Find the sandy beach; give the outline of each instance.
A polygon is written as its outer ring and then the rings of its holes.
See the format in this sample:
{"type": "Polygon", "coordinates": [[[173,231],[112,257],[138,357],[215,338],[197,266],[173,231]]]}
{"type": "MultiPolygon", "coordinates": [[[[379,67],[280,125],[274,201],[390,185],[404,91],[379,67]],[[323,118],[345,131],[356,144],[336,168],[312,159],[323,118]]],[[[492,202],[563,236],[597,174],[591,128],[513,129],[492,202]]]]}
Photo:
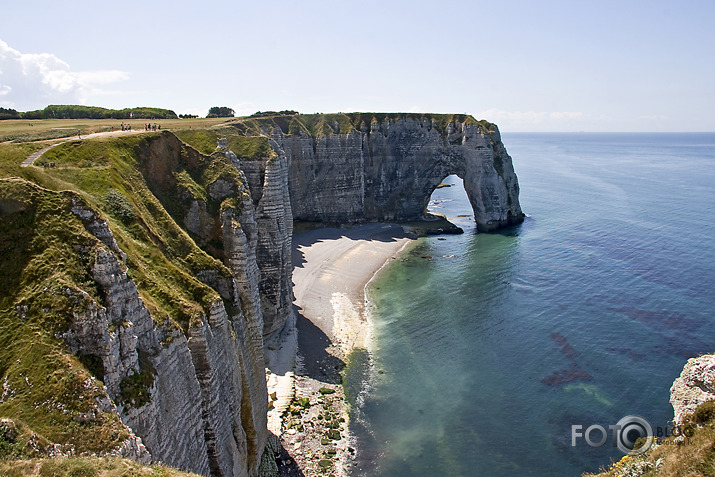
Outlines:
{"type": "Polygon", "coordinates": [[[366,314],[365,287],[378,271],[401,251],[410,240],[398,224],[371,224],[346,229],[325,228],[294,234],[293,242],[294,315],[282,334],[266,344],[268,390],[273,408],[269,412],[269,429],[280,438],[284,449],[278,462],[281,474],[294,476],[322,474],[345,475],[355,451],[347,430],[348,418],[339,374],[351,349],[369,346],[370,324],[366,314]]]}

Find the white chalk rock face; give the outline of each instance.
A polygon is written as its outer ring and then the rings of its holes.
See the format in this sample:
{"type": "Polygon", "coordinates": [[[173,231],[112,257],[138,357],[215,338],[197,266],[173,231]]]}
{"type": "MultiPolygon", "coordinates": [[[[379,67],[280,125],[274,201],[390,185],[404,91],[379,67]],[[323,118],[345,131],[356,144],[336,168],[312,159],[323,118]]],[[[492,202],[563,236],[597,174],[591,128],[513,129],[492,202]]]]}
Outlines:
{"type": "Polygon", "coordinates": [[[679,378],[674,381],[670,391],[671,396],[670,401],[674,409],[674,421],[678,424],[682,423],[685,416],[693,412],[701,404],[707,401],[715,400],[715,355],[706,355],[695,358],[692,358],[687,362],[679,378]]]}
{"type": "MultiPolygon", "coordinates": [[[[341,226],[368,222],[391,221],[417,221],[423,219],[432,193],[445,177],[454,173],[463,179],[479,231],[491,231],[522,222],[524,217],[519,202],[519,185],[512,163],[495,125],[465,116],[442,125],[429,116],[421,118],[366,114],[353,117],[352,129],[342,132],[336,122],[328,134],[311,135],[305,128],[292,132],[269,118],[260,129],[251,133],[267,136],[275,155],[258,160],[235,159],[233,164],[245,174],[254,206],[258,238],[255,260],[260,268],[259,284],[264,340],[283,329],[291,311],[292,293],[290,250],[293,219],[341,226]]],[[[300,115],[290,121],[309,121],[300,115]]]]}
{"type": "Polygon", "coordinates": [[[422,219],[432,192],[447,175],[455,174],[462,178],[480,231],[489,231],[520,223],[524,217],[519,204],[519,187],[511,159],[502,143],[497,127],[469,121],[454,121],[441,127],[432,118],[406,118],[374,120],[369,126],[343,134],[312,137],[303,132],[291,135],[277,134],[276,140],[288,158],[290,166],[290,194],[294,219],[342,224],[378,221],[409,221],[422,219]]]}

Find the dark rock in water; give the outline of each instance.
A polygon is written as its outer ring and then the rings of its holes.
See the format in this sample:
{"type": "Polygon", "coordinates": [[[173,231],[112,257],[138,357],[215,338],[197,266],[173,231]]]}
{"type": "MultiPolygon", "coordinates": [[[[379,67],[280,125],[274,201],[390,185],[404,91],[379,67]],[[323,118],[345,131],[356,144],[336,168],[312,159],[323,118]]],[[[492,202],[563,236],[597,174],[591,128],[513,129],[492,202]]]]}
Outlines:
{"type": "Polygon", "coordinates": [[[555,371],[549,376],[541,380],[545,384],[552,386],[560,386],[566,383],[576,381],[590,381],[594,378],[590,374],[582,370],[574,363],[573,363],[571,367],[555,371]]]}
{"type": "Polygon", "coordinates": [[[555,342],[561,346],[561,350],[564,355],[569,359],[573,359],[577,354],[576,350],[570,345],[566,339],[562,334],[557,332],[553,332],[550,336],[555,342]]]}

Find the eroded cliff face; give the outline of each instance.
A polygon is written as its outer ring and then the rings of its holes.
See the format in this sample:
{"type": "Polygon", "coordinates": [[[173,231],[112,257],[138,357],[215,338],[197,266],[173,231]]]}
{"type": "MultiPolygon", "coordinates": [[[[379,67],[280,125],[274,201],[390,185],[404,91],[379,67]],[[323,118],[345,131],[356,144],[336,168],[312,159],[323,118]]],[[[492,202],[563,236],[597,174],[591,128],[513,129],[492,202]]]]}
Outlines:
{"type": "MultiPolygon", "coordinates": [[[[446,175],[455,174],[462,178],[471,203],[479,230],[489,231],[522,222],[523,216],[518,199],[519,187],[510,156],[508,155],[495,125],[475,121],[470,116],[441,125],[432,117],[386,117],[361,115],[359,123],[353,118],[353,129],[345,133],[335,132],[316,136],[299,129],[292,135],[277,127],[273,133],[275,141],[288,158],[290,166],[289,184],[294,219],[340,224],[376,221],[413,221],[423,219],[431,194],[446,175]]],[[[336,122],[333,131],[339,131],[341,126],[336,122]]]]}
{"type": "Polygon", "coordinates": [[[694,412],[699,405],[705,402],[715,400],[715,355],[704,355],[699,357],[689,359],[682,372],[679,378],[674,381],[670,391],[670,401],[674,409],[674,422],[681,425],[685,416],[694,412]]]}
{"type": "Polygon", "coordinates": [[[283,328],[290,313],[292,299],[289,251],[293,219],[337,225],[382,221],[419,221],[426,218],[426,208],[432,193],[446,176],[455,174],[463,178],[479,230],[488,231],[520,223],[524,217],[519,204],[519,187],[512,163],[495,125],[463,115],[356,114],[302,115],[239,121],[233,125],[242,135],[266,137],[275,155],[255,160],[235,159],[236,166],[245,172],[254,202],[259,238],[256,258],[261,268],[260,290],[264,323],[264,338],[268,339],[283,328]]]}
{"type": "Polygon", "coordinates": [[[236,167],[245,173],[250,189],[255,211],[253,218],[257,226],[256,261],[260,264],[261,274],[258,285],[264,322],[263,335],[268,338],[283,328],[292,310],[292,283],[291,242],[293,230],[293,220],[292,205],[288,184],[288,159],[285,153],[273,139],[269,143],[277,154],[252,160],[238,157],[230,151],[226,151],[236,167]]]}
{"type": "MultiPolygon", "coordinates": [[[[77,194],[46,192],[23,180],[26,197],[43,196],[27,205],[16,200],[18,193],[8,189],[8,198],[0,193],[0,202],[20,206],[2,207],[3,219],[24,224],[38,222],[30,215],[44,203],[70,195],[72,204],[65,220],[74,223],[75,232],[55,241],[70,253],[57,260],[58,273],[64,273],[67,263],[82,262],[70,274],[78,277],[61,288],[78,303],[70,312],[53,304],[54,288],[45,288],[38,298],[49,305],[21,308],[24,320],[44,322],[43,314],[60,315],[53,333],[102,383],[96,389],[100,405],[78,414],[81,419],[107,420],[97,412],[119,415],[127,437],[119,439],[112,451],[144,462],[153,461],[206,475],[227,476],[257,476],[267,438],[267,396],[263,352],[263,319],[260,288],[261,272],[256,259],[261,234],[245,177],[223,152],[210,157],[199,154],[168,133],[141,141],[132,150],[130,169],[120,172],[128,182],[115,185],[131,189],[120,202],[131,219],[120,222],[122,240],[118,243],[108,221],[77,194]],[[161,268],[152,271],[151,262],[161,268]],[[147,307],[142,295],[152,303],[147,307]]],[[[3,402],[18,407],[9,392],[3,402]]],[[[32,234],[54,233],[34,226],[32,234]]],[[[53,282],[52,270],[46,271],[48,281],[53,282]]],[[[99,443],[96,448],[103,449],[110,443],[99,443]]],[[[50,213],[45,220],[57,222],[50,213]]]]}
{"type": "MultiPolygon", "coordinates": [[[[100,358],[104,371],[103,379],[108,395],[115,403],[123,422],[142,439],[152,458],[183,470],[216,475],[255,475],[266,438],[265,417],[267,399],[263,377],[260,327],[240,312],[230,317],[221,299],[216,299],[208,314],[191,323],[187,335],[169,323],[159,325],[149,314],[117,253],[99,247],[91,273],[105,298],[104,306],[93,302],[84,313],[76,313],[70,330],[61,336],[76,353],[100,358]],[[124,391],[134,376],[148,376],[151,383],[145,395],[125,395],[124,391]]],[[[234,304],[240,296],[236,283],[232,291],[234,304]]],[[[91,211],[76,207],[83,215],[91,217],[91,211]]],[[[111,232],[105,228],[102,235],[111,237],[111,232]]]]}

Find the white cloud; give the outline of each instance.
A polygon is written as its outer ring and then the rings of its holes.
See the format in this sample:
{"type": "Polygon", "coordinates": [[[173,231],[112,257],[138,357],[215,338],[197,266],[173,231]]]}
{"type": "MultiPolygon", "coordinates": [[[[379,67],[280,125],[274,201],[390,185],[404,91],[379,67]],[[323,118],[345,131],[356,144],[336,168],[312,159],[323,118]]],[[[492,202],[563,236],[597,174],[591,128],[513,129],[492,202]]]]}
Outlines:
{"type": "Polygon", "coordinates": [[[115,70],[81,71],[72,71],[70,65],[51,53],[28,54],[19,52],[0,39],[0,94],[5,105],[23,110],[41,108],[51,103],[68,104],[77,103],[86,104],[91,96],[104,93],[100,86],[126,80],[130,77],[126,72],[115,70]]]}

